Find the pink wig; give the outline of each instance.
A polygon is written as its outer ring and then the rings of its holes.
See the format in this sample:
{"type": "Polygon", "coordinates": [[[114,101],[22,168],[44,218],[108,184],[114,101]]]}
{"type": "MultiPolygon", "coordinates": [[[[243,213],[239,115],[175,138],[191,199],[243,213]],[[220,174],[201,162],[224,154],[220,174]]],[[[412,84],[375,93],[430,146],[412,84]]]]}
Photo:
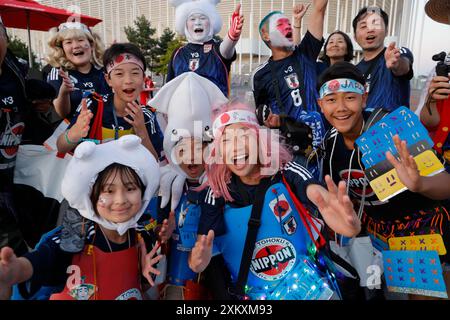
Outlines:
{"type": "MultiPolygon", "coordinates": [[[[243,122],[242,124],[256,132],[258,144],[258,161],[260,168],[259,173],[259,177],[273,176],[275,174],[289,162],[291,161],[293,157],[287,146],[281,143],[280,136],[277,130],[273,130],[261,127],[257,124],[243,122]]],[[[222,128],[209,147],[210,152],[207,160],[206,173],[208,178],[207,183],[211,188],[215,197],[223,197],[226,201],[230,202],[234,201],[230,194],[228,187],[231,177],[232,172],[222,160],[219,153],[221,136],[226,128],[222,128]]],[[[231,102],[230,104],[222,106],[220,109],[213,110],[213,121],[221,116],[224,112],[228,112],[234,110],[241,110],[255,112],[251,107],[241,102],[231,102]]]]}

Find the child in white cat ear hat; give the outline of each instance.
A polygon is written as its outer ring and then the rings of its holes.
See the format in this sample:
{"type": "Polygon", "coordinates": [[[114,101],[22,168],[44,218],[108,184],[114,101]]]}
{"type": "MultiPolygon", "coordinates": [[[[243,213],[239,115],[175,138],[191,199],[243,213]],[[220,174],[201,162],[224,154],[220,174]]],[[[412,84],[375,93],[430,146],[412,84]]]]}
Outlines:
{"type": "Polygon", "coordinates": [[[0,292],[15,284],[24,285],[22,289],[43,286],[62,285],[63,291],[51,295],[50,300],[129,300],[143,299],[146,286],[155,284],[152,276],[161,274],[155,266],[163,256],[157,255],[158,245],[154,234],[151,230],[147,231],[145,222],[141,222],[141,218],[149,202],[159,186],[159,167],[154,157],[141,143],[141,139],[134,135],[126,135],[117,140],[104,144],[97,145],[92,142],[83,142],[76,148],[74,156],[68,164],[62,184],[62,193],[72,208],[76,209],[82,217],[83,243],[79,252],[68,252],[60,245],[64,230],[58,228],[34,250],[18,258],[10,247],[0,249],[0,292]],[[148,282],[143,281],[144,277],[148,282]]]}
{"type": "Polygon", "coordinates": [[[178,49],[174,54],[169,64],[167,80],[169,81],[183,73],[190,71],[194,72],[210,80],[217,85],[225,96],[229,96],[229,75],[231,64],[236,58],[236,54],[235,47],[241,35],[244,22],[244,18],[240,13],[240,4],[237,5],[231,17],[229,30],[223,41],[217,42],[212,38],[221,31],[223,23],[216,6],[221,0],[171,0],[171,4],[176,7],[175,18],[176,30],[179,35],[187,38],[188,44],[178,49]]]}

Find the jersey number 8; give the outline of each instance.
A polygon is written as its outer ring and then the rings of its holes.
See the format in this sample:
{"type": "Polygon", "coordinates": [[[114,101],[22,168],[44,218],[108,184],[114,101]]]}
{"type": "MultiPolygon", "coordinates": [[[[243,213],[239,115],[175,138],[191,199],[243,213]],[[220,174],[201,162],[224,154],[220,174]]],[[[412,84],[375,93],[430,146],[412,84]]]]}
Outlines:
{"type": "Polygon", "coordinates": [[[295,107],[300,107],[302,104],[302,99],[300,94],[300,90],[298,89],[291,91],[291,94],[293,101],[295,107]]]}

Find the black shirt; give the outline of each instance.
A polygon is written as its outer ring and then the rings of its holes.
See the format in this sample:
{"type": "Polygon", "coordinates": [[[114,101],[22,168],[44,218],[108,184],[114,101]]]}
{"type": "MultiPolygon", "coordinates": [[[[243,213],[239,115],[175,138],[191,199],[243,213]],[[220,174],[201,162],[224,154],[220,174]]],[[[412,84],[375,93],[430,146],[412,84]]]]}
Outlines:
{"type": "MultiPolygon", "coordinates": [[[[81,102],[83,94],[83,91],[95,92],[102,95],[112,94],[111,89],[105,79],[103,69],[97,69],[96,67],[92,66],[90,71],[86,74],[80,72],[76,70],[68,70],[69,78],[73,81],[74,87],[78,89],[70,93],[71,110],[67,118],[70,119],[75,115],[77,109],[81,102]]],[[[54,87],[59,96],[59,91],[63,81],[59,74],[59,68],[52,68],[47,77],[47,82],[54,87]]]]}
{"type": "Polygon", "coordinates": [[[26,99],[24,95],[23,87],[17,75],[3,62],[2,69],[2,73],[0,76],[0,191],[8,191],[12,187],[15,162],[19,146],[21,142],[25,126],[24,121],[25,114],[28,110],[26,99]]]}

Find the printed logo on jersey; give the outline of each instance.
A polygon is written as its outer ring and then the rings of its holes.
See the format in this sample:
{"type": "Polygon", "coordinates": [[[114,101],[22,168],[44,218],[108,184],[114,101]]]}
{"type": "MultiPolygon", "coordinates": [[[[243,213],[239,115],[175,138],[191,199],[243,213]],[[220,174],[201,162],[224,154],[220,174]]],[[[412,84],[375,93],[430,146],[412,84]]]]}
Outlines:
{"type": "Polygon", "coordinates": [[[21,122],[16,124],[8,131],[4,132],[3,136],[0,137],[0,152],[3,157],[7,159],[11,159],[15,157],[17,153],[19,145],[22,139],[22,135],[24,130],[24,124],[25,123],[21,122]]]}
{"type": "Polygon", "coordinates": [[[250,268],[251,272],[258,278],[268,281],[276,281],[281,279],[291,271],[296,261],[296,252],[294,247],[291,242],[282,238],[267,238],[256,242],[250,268]]]}
{"type": "Polygon", "coordinates": [[[185,208],[184,207],[184,202],[181,207],[181,209],[178,221],[178,228],[181,229],[183,228],[186,217],[187,216],[189,207],[185,208]]]}
{"type": "MultiPolygon", "coordinates": [[[[366,192],[365,190],[366,197],[374,196],[374,192],[369,183],[369,182],[365,176],[364,172],[361,170],[352,169],[350,172],[349,188],[351,193],[352,194],[358,197],[363,197],[363,192],[364,184],[366,187],[366,192]]],[[[340,178],[346,182],[348,181],[349,170],[342,170],[339,174],[340,178]]]]}
{"type": "Polygon", "coordinates": [[[290,217],[287,221],[283,223],[283,226],[288,235],[290,235],[294,234],[297,229],[297,222],[294,216],[290,216],[290,217]]]}
{"type": "Polygon", "coordinates": [[[199,67],[199,61],[200,59],[198,58],[194,58],[196,59],[190,59],[189,62],[189,69],[192,71],[196,71],[199,67]]]}
{"type": "Polygon", "coordinates": [[[272,200],[269,204],[269,206],[276,218],[279,222],[284,220],[292,211],[292,210],[284,194],[280,194],[276,199],[272,200]]]}
{"type": "Polygon", "coordinates": [[[295,73],[293,73],[285,77],[285,80],[289,88],[292,90],[299,88],[300,85],[297,74],[295,73]]]}
{"type": "Polygon", "coordinates": [[[71,80],[74,85],[77,84],[79,83],[77,82],[79,82],[77,78],[72,75],[69,75],[70,80],[71,80]]]}
{"type": "Polygon", "coordinates": [[[204,52],[205,54],[210,52],[212,49],[212,44],[205,44],[204,47],[204,52]]]}

